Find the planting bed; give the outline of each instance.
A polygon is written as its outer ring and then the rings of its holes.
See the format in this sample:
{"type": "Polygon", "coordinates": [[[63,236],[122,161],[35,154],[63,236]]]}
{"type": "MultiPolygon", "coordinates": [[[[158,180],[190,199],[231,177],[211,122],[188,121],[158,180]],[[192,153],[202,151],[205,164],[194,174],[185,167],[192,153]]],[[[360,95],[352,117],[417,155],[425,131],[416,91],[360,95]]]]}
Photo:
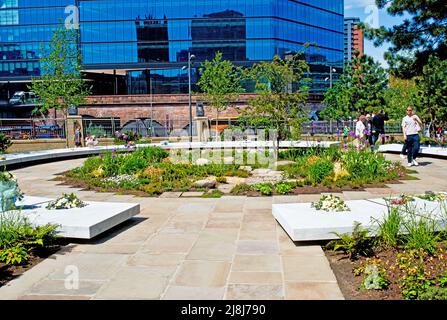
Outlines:
{"type": "MultiPolygon", "coordinates": [[[[193,191],[206,192],[205,197],[227,194],[253,196],[264,196],[361,190],[366,187],[374,187],[383,186],[387,183],[397,183],[401,180],[410,179],[406,169],[396,162],[387,161],[380,153],[367,151],[343,150],[337,147],[326,149],[319,148],[293,149],[281,153],[280,157],[283,161],[277,162],[258,151],[244,151],[236,155],[236,151],[212,151],[202,154],[202,158],[191,161],[186,160],[176,161],[165,151],[159,148],[149,147],[140,149],[130,154],[120,154],[108,153],[102,156],[89,158],[82,167],[73,170],[57,178],[64,184],[91,190],[143,196],[158,196],[166,192],[180,192],[193,191]]],[[[182,159],[187,159],[192,155],[185,154],[182,159]]]]}

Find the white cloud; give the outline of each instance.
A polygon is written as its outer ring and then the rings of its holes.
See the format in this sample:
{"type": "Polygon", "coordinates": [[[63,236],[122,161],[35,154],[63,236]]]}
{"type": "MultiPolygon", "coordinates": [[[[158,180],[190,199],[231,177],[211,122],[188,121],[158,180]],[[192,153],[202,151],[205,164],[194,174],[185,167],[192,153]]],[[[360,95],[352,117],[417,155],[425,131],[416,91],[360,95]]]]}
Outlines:
{"type": "Polygon", "coordinates": [[[375,0],[345,0],[345,10],[349,10],[357,8],[364,8],[370,5],[375,5],[375,0]]]}

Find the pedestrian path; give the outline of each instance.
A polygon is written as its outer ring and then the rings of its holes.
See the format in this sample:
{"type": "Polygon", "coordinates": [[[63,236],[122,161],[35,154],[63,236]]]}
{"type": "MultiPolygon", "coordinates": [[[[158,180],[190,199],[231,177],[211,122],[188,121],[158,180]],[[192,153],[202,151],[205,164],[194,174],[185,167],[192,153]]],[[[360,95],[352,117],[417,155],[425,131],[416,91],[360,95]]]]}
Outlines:
{"type": "MultiPolygon", "coordinates": [[[[51,163],[15,170],[21,190],[29,195],[53,198],[67,192],[75,192],[83,200],[140,203],[141,213],[127,223],[114,229],[95,241],[68,245],[59,252],[0,289],[0,299],[248,299],[344,299],[323,251],[319,245],[301,245],[293,242],[275,220],[272,214],[272,203],[294,203],[315,201],[321,195],[305,195],[264,198],[226,197],[219,199],[183,198],[141,198],[80,190],[60,185],[55,181],[50,181],[56,174],[81,165],[82,159],[51,163]],[[79,286],[71,286],[68,276],[79,274],[79,286]]],[[[385,188],[371,188],[358,192],[344,192],[340,195],[346,200],[376,198],[405,192],[418,193],[430,190],[447,191],[447,163],[439,159],[422,159],[417,181],[408,181],[385,188]]],[[[386,156],[398,160],[398,156],[386,156]]]]}

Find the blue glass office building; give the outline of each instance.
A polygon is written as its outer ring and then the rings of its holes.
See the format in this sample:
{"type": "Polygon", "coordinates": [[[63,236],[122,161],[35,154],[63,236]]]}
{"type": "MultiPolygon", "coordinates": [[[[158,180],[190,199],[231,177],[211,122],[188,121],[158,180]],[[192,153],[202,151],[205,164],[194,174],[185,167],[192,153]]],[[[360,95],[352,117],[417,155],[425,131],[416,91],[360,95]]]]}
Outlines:
{"type": "MultiPolygon", "coordinates": [[[[343,63],[344,19],[344,0],[138,0],[0,0],[0,87],[5,95],[5,83],[9,83],[9,89],[15,83],[22,83],[40,74],[38,58],[41,45],[50,40],[52,30],[66,18],[65,8],[70,5],[78,6],[80,21],[80,45],[86,78],[94,81],[94,91],[98,94],[134,94],[154,92],[159,93],[176,93],[187,92],[187,73],[182,69],[190,52],[196,56],[196,63],[213,58],[216,51],[221,51],[224,57],[239,65],[248,65],[261,60],[270,60],[276,54],[283,57],[288,53],[305,51],[305,56],[313,71],[313,92],[323,92],[328,86],[327,78],[331,66],[342,68],[343,63]],[[305,49],[306,42],[312,45],[305,49]]],[[[194,81],[199,76],[194,72],[194,81]]]]}

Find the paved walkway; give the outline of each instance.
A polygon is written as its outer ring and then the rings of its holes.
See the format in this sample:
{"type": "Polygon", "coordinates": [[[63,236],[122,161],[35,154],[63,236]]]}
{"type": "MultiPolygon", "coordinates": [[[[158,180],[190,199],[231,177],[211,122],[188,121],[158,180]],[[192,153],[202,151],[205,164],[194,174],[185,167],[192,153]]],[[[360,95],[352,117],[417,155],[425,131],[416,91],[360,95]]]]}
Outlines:
{"type": "MultiPolygon", "coordinates": [[[[266,198],[226,197],[219,199],[186,199],[140,198],[72,189],[50,180],[58,173],[79,165],[84,161],[79,159],[36,166],[14,171],[22,190],[27,194],[35,196],[58,197],[64,192],[76,192],[82,200],[121,202],[138,202],[141,206],[141,214],[127,223],[116,228],[95,241],[70,245],[0,289],[0,299],[249,299],[344,299],[330,266],[319,245],[295,245],[271,215],[271,203],[306,202],[317,200],[320,195],[307,195],[266,198]],[[73,287],[70,282],[77,269],[79,273],[79,288],[73,287]]],[[[421,159],[431,164],[418,168],[420,181],[409,181],[386,188],[368,189],[364,192],[345,192],[340,195],[347,200],[378,197],[405,192],[418,193],[430,190],[447,191],[447,172],[443,160],[421,159]]]]}

